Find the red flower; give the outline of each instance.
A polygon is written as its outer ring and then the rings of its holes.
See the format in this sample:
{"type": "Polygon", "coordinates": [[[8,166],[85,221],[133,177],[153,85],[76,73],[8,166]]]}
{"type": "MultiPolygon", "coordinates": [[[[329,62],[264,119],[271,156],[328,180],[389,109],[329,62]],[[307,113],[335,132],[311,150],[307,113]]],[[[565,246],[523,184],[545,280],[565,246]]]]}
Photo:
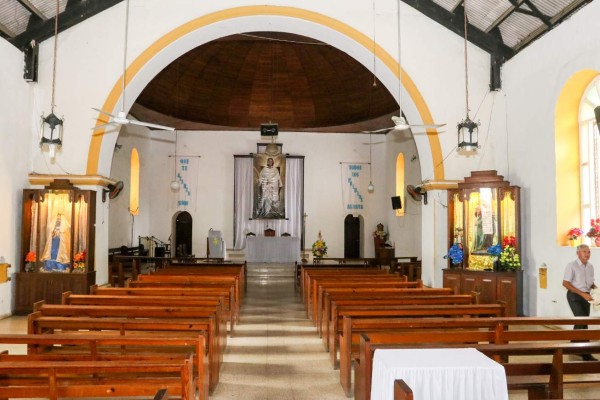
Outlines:
{"type": "Polygon", "coordinates": [[[26,256],[25,258],[25,262],[35,262],[36,260],[36,253],[32,251],[29,251],[26,256]]]}
{"type": "Polygon", "coordinates": [[[508,247],[506,246],[516,247],[516,238],[513,236],[505,236],[503,239],[503,248],[508,247]]]}

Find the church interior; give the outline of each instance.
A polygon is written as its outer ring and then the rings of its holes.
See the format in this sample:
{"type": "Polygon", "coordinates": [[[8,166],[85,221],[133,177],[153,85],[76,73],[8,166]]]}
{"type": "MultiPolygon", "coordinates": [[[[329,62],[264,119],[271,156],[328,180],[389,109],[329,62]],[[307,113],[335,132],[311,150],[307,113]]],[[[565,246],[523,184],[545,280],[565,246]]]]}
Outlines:
{"type": "Polygon", "coordinates": [[[0,140],[0,181],[7,195],[0,210],[0,367],[0,398],[78,398],[345,399],[477,399],[600,398],[600,323],[593,265],[600,264],[600,115],[600,3],[589,0],[337,0],[321,2],[231,0],[223,2],[136,0],[2,0],[0,6],[0,140]],[[431,360],[448,375],[419,381],[410,374],[431,360]],[[471,382],[455,376],[466,367],[476,369],[471,382]],[[574,310],[573,291],[584,300],[584,311],[574,310]],[[59,379],[41,379],[57,368],[59,379]],[[106,351],[76,354],[87,347],[106,351]]]}

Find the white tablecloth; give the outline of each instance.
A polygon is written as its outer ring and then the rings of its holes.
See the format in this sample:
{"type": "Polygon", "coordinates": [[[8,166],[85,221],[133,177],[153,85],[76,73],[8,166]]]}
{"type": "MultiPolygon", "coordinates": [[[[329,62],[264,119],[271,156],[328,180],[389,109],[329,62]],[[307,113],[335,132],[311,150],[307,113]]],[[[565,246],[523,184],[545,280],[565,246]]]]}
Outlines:
{"type": "Polygon", "coordinates": [[[245,255],[247,262],[259,262],[272,263],[276,262],[287,263],[292,263],[296,261],[300,261],[300,237],[274,237],[250,236],[246,238],[246,244],[245,255]]]}
{"type": "Polygon", "coordinates": [[[508,400],[508,395],[505,371],[501,365],[473,348],[464,349],[410,349],[376,350],[373,363],[372,379],[371,400],[393,400],[394,396],[393,384],[395,379],[403,379],[412,390],[416,400],[508,400]]]}

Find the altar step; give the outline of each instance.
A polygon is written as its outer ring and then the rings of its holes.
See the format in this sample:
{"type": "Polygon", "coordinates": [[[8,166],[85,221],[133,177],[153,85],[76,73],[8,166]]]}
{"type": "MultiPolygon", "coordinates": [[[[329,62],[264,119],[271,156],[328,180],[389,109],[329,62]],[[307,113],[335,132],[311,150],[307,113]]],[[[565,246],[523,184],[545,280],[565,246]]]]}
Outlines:
{"type": "Polygon", "coordinates": [[[263,282],[275,283],[276,282],[290,282],[294,280],[295,266],[293,263],[280,264],[278,263],[249,263],[247,266],[247,274],[248,278],[263,282]]]}

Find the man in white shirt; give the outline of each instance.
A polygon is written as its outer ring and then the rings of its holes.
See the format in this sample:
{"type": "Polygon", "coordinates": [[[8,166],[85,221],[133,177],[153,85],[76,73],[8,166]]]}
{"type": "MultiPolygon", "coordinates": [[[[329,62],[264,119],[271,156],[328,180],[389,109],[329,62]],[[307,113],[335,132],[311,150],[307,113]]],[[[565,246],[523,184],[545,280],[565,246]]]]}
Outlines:
{"type": "MultiPolygon", "coordinates": [[[[582,316],[589,317],[592,298],[590,294],[591,289],[597,288],[594,282],[594,267],[589,261],[591,253],[588,245],[582,244],[577,247],[577,259],[566,265],[563,281],[563,285],[567,290],[567,299],[574,316],[582,316]]],[[[597,361],[591,354],[582,354],[581,357],[586,361],[597,361]]],[[[575,325],[573,329],[587,329],[588,325],[575,325]]]]}

